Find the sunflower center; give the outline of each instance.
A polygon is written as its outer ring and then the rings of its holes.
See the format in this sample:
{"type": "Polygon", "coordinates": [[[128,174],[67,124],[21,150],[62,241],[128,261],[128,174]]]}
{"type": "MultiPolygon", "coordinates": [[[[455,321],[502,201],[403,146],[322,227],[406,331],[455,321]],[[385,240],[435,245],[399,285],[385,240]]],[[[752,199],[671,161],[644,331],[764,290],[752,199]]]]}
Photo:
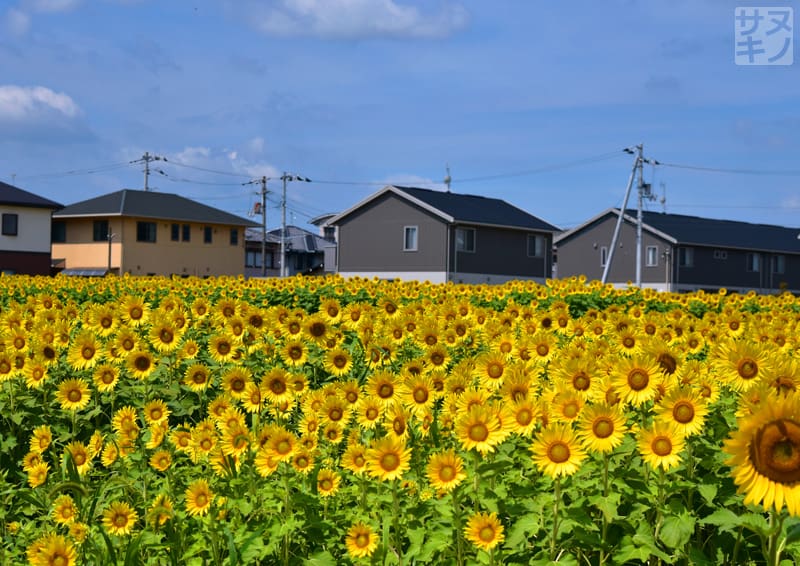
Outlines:
{"type": "Polygon", "coordinates": [[[231,385],[231,389],[238,392],[243,391],[245,388],[245,382],[241,378],[237,378],[232,380],[231,385]]]}
{"type": "Polygon", "coordinates": [[[326,478],[323,479],[319,481],[319,489],[322,491],[330,491],[333,487],[333,483],[330,479],[326,478]]]}
{"type": "Polygon", "coordinates": [[[800,481],[800,424],[793,421],[781,419],[767,424],[756,433],[750,448],[752,461],[757,471],[771,480],[785,484],[790,484],[800,481]]]}
{"type": "Polygon", "coordinates": [[[670,439],[666,437],[662,436],[658,436],[652,441],[651,445],[653,453],[660,457],[664,457],[670,455],[672,451],[672,443],[670,439]]]}
{"type": "Polygon", "coordinates": [[[113,522],[116,527],[121,528],[126,526],[128,522],[127,516],[123,514],[116,514],[113,519],[113,522]]]}
{"type": "Polygon", "coordinates": [[[369,538],[368,534],[364,533],[360,533],[356,535],[354,542],[358,548],[365,548],[369,546],[369,538]]]}
{"type": "Polygon", "coordinates": [[[400,459],[398,455],[393,453],[388,453],[381,456],[380,461],[380,465],[383,470],[388,471],[394,471],[399,467],[400,463],[400,459]]]}
{"type": "Polygon", "coordinates": [[[67,397],[69,401],[74,403],[79,401],[81,400],[83,395],[82,394],[79,390],[75,389],[69,391],[67,397]]]}
{"type": "Polygon", "coordinates": [[[318,338],[324,336],[326,331],[326,327],[324,323],[319,322],[315,322],[310,325],[309,329],[309,333],[314,337],[318,338]]]}
{"type": "Polygon", "coordinates": [[[556,442],[548,447],[547,454],[550,461],[557,464],[565,462],[569,459],[571,454],[569,446],[562,442],[556,442]]]}
{"type": "Polygon", "coordinates": [[[198,507],[202,507],[206,506],[208,502],[208,498],[206,494],[202,493],[198,494],[197,494],[195,498],[195,502],[198,507]]]}
{"type": "Polygon", "coordinates": [[[72,454],[72,458],[76,466],[80,466],[84,464],[86,461],[86,455],[81,452],[77,452],[72,454]]]}
{"type": "Polygon", "coordinates": [[[491,526],[487,525],[488,526],[483,526],[480,530],[478,534],[479,538],[484,542],[488,543],[494,540],[495,536],[495,531],[491,526]]]}
{"type": "Polygon", "coordinates": [[[346,356],[342,355],[336,355],[333,359],[333,365],[338,369],[343,369],[347,364],[348,360],[346,356]]]}
{"type": "Polygon", "coordinates": [[[649,383],[649,374],[644,370],[640,368],[635,368],[629,372],[627,378],[627,382],[630,388],[635,391],[640,391],[646,388],[649,383]]]}
{"type": "Polygon", "coordinates": [[[487,373],[490,378],[494,379],[498,379],[503,375],[504,369],[502,365],[496,362],[491,362],[487,367],[487,373]]]}
{"type": "Polygon", "coordinates": [[[671,354],[667,353],[661,353],[658,357],[658,362],[660,366],[666,373],[670,375],[674,373],[677,368],[677,361],[671,354]]]}
{"type": "Polygon", "coordinates": [[[157,408],[153,408],[150,412],[150,416],[151,420],[156,421],[160,420],[162,417],[162,413],[161,409],[157,408]]]}
{"type": "Polygon", "coordinates": [[[455,469],[452,465],[446,464],[440,468],[438,475],[441,481],[446,482],[452,481],[456,477],[456,473],[455,469]]]}
{"type": "Polygon", "coordinates": [[[302,347],[298,346],[292,346],[288,352],[290,358],[295,361],[301,359],[303,355],[303,351],[302,347]]]}
{"type": "Polygon", "coordinates": [[[592,431],[595,437],[601,439],[607,438],[613,434],[614,430],[614,424],[613,420],[605,416],[600,416],[592,423],[592,431]]]}
{"type": "Polygon", "coordinates": [[[194,371],[192,378],[194,383],[198,384],[202,384],[206,382],[207,378],[205,372],[201,371],[196,371],[195,373],[194,371]]]}
{"type": "Polygon", "coordinates": [[[132,308],[131,308],[129,312],[129,317],[133,320],[137,320],[141,318],[143,314],[143,312],[141,308],[137,306],[132,308]]]}
{"type": "Polygon", "coordinates": [[[437,352],[436,352],[432,354],[430,359],[432,364],[438,366],[443,364],[444,362],[444,357],[441,353],[437,352]]]}
{"type": "Polygon", "coordinates": [[[634,347],[636,343],[635,339],[631,336],[627,336],[623,338],[622,343],[623,347],[627,348],[629,349],[634,347]]]}
{"type": "Polygon", "coordinates": [[[406,424],[403,418],[394,418],[392,427],[395,434],[400,435],[404,434],[406,428],[406,424]]]}
{"type": "Polygon", "coordinates": [[[515,416],[517,423],[521,426],[526,426],[530,424],[533,419],[533,415],[531,411],[526,408],[518,410],[515,416]]]}
{"type": "Polygon", "coordinates": [[[357,454],[353,459],[353,463],[357,468],[361,468],[366,464],[366,460],[362,454],[357,454]]]}
{"type": "Polygon", "coordinates": [[[694,406],[689,401],[678,401],[673,408],[673,417],[677,423],[688,424],[694,419],[695,413],[694,406]]]}
{"type": "Polygon", "coordinates": [[[469,439],[475,442],[482,442],[486,440],[489,436],[489,432],[488,428],[485,424],[481,423],[475,423],[469,427],[468,435],[469,439]]]}
{"type": "Polygon", "coordinates": [[[55,359],[56,355],[56,354],[55,350],[51,347],[49,346],[45,346],[42,350],[42,356],[49,360],[55,359]]]}
{"type": "Polygon", "coordinates": [[[340,408],[336,407],[334,407],[329,411],[328,416],[331,421],[337,421],[341,420],[343,416],[343,412],[340,408]]]}
{"type": "Polygon", "coordinates": [[[739,375],[742,379],[751,379],[755,377],[758,373],[758,365],[756,361],[751,358],[746,357],[738,362],[737,367],[737,371],[739,375]]]}
{"type": "Polygon", "coordinates": [[[394,389],[390,384],[381,384],[377,392],[379,397],[383,399],[388,399],[393,395],[394,389]]]}
{"type": "Polygon", "coordinates": [[[281,380],[271,380],[269,387],[271,392],[277,395],[283,394],[286,390],[286,384],[281,380]]]}
{"type": "Polygon", "coordinates": [[[423,404],[428,400],[429,396],[427,390],[423,388],[418,388],[414,390],[413,395],[414,401],[419,404],[423,404]]]}
{"type": "Polygon", "coordinates": [[[549,351],[549,346],[546,344],[540,344],[536,346],[536,351],[538,355],[543,357],[548,355],[549,351]]]}
{"type": "Polygon", "coordinates": [[[137,370],[143,372],[150,368],[150,359],[145,356],[138,356],[135,360],[134,364],[137,370]]]}
{"type": "Polygon", "coordinates": [[[730,321],[728,325],[731,330],[738,330],[738,329],[740,325],[738,321],[730,321]]]}
{"type": "Polygon", "coordinates": [[[168,344],[172,342],[174,338],[173,334],[170,330],[166,329],[161,329],[160,333],[159,334],[159,338],[163,343],[168,344]]]}
{"type": "Polygon", "coordinates": [[[89,345],[85,346],[81,349],[81,353],[82,357],[86,360],[90,360],[94,357],[95,353],[95,348],[89,345]]]}
{"type": "Polygon", "coordinates": [[[222,355],[226,355],[230,352],[231,348],[230,344],[224,341],[220,341],[217,346],[217,352],[222,355]]]}
{"type": "Polygon", "coordinates": [[[573,376],[572,382],[574,389],[578,391],[584,391],[590,388],[591,380],[585,372],[582,371],[573,376]]]}
{"type": "Polygon", "coordinates": [[[580,409],[579,404],[573,401],[569,402],[563,406],[562,412],[564,416],[569,419],[574,419],[578,414],[580,409]]]}

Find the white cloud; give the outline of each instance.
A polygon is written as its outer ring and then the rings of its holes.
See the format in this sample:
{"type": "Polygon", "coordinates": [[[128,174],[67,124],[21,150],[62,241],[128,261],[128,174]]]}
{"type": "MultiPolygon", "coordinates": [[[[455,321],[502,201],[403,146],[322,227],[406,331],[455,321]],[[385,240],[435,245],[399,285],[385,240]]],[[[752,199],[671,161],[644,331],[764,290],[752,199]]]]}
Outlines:
{"type": "Polygon", "coordinates": [[[4,20],[4,26],[8,31],[10,35],[19,37],[20,36],[25,35],[30,27],[30,17],[24,12],[15,8],[10,8],[6,13],[4,20]]]}
{"type": "Polygon", "coordinates": [[[467,10],[460,5],[445,3],[442,9],[432,14],[423,14],[416,7],[402,4],[394,0],[279,0],[266,7],[259,2],[249,4],[250,16],[259,30],[269,35],[284,36],[315,36],[328,38],[349,39],[385,37],[393,38],[404,37],[433,38],[445,37],[466,25],[468,18],[467,10]]]}
{"type": "Polygon", "coordinates": [[[247,146],[250,151],[254,153],[259,153],[263,152],[265,144],[265,140],[261,137],[256,137],[248,141],[247,146]]]}
{"type": "Polygon", "coordinates": [[[0,86],[0,120],[24,121],[41,119],[54,115],[70,118],[76,118],[81,112],[77,104],[67,95],[63,93],[58,93],[48,88],[40,86],[32,87],[26,87],[11,85],[0,86]]]}

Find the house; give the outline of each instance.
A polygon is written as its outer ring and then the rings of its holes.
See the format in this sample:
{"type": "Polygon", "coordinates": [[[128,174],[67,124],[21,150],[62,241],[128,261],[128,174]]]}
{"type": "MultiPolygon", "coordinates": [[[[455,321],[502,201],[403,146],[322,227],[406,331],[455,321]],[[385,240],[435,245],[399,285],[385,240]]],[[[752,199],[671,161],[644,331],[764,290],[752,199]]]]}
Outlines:
{"type": "Polygon", "coordinates": [[[323,269],[325,273],[335,273],[337,270],[337,251],[338,231],[337,227],[330,224],[330,220],[337,215],[334,213],[326,213],[310,219],[309,224],[317,226],[319,230],[319,235],[326,241],[323,245],[324,259],[324,267],[323,269]]]}
{"type": "Polygon", "coordinates": [[[49,275],[51,267],[50,235],[51,229],[51,216],[54,211],[60,209],[63,205],[0,181],[0,272],[11,274],[49,275]]]}
{"type": "Polygon", "coordinates": [[[390,279],[427,280],[434,283],[452,281],[460,283],[500,283],[513,279],[530,279],[542,281],[552,276],[552,239],[558,228],[500,199],[417,188],[390,185],[383,188],[347,210],[330,219],[328,223],[338,228],[338,273],[343,276],[377,277],[390,279]]]}
{"type": "Polygon", "coordinates": [[[100,274],[106,271],[119,274],[146,275],[213,276],[243,274],[245,257],[244,230],[256,223],[174,194],[124,189],[70,205],[53,214],[52,239],[52,255],[67,274],[100,274]]]}
{"type": "MultiPolygon", "coordinates": [[[[741,292],[775,293],[785,290],[800,292],[800,229],[735,221],[712,219],[676,214],[643,211],[641,273],[642,286],[676,292],[699,290],[715,291],[721,288],[741,292]]],[[[558,277],[584,275],[591,280],[600,280],[609,256],[609,248],[620,210],[612,208],[555,237],[558,261],[558,277]]],[[[630,210],[623,216],[617,247],[610,266],[607,282],[621,286],[635,280],[636,250],[636,211],[630,210]]]]}
{"type": "MultiPolygon", "coordinates": [[[[298,274],[312,275],[324,273],[324,247],[330,243],[320,236],[297,226],[286,225],[286,234],[285,247],[287,270],[286,276],[292,276],[298,274]]],[[[265,242],[262,236],[262,229],[248,228],[245,237],[245,276],[250,277],[258,276],[279,277],[281,273],[280,265],[281,259],[281,228],[268,230],[265,242]],[[262,247],[265,247],[266,269],[262,266],[262,247]]]]}

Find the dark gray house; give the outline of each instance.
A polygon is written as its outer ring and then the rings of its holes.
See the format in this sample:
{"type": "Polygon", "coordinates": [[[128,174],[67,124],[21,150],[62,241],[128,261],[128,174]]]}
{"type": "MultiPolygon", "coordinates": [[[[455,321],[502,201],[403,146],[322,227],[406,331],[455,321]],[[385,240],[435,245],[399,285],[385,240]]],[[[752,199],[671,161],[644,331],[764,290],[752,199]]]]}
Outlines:
{"type": "MultiPolygon", "coordinates": [[[[800,293],[800,228],[794,228],[644,211],[642,229],[642,286],[676,292],[699,290],[715,291],[723,287],[738,292],[776,293],[785,290],[800,293]]],[[[609,209],[573,229],[564,232],[554,238],[557,251],[557,276],[561,278],[584,274],[589,280],[600,280],[609,254],[609,248],[620,209],[609,209]]],[[[635,279],[636,251],[636,210],[628,210],[624,216],[618,243],[609,272],[608,282],[617,285],[626,285],[635,279]]]]}
{"type": "Polygon", "coordinates": [[[328,224],[338,228],[338,273],[345,277],[353,276],[426,281],[437,283],[452,281],[462,283],[500,283],[513,279],[531,279],[542,281],[552,276],[552,239],[558,228],[500,199],[417,188],[389,185],[329,220],[328,224]]]}
{"type": "MultiPolygon", "coordinates": [[[[288,276],[293,276],[297,274],[312,275],[318,275],[324,273],[324,263],[325,247],[331,245],[329,241],[318,235],[297,226],[287,225],[285,250],[288,276]]],[[[258,228],[247,228],[245,235],[245,277],[261,277],[263,272],[262,263],[262,231],[258,228]]],[[[281,245],[281,227],[267,231],[266,248],[266,277],[280,277],[281,245]]]]}

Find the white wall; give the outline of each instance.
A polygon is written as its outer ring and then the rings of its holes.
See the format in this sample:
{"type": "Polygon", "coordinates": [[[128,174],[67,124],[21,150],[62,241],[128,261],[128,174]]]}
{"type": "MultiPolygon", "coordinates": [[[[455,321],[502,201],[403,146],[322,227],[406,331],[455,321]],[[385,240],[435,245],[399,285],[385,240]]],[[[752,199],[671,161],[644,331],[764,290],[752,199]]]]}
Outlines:
{"type": "Polygon", "coordinates": [[[52,211],[49,209],[6,206],[0,206],[0,213],[14,213],[18,215],[18,234],[14,236],[7,236],[0,234],[0,249],[7,251],[27,251],[49,253],[51,246],[51,217],[52,211]]]}

